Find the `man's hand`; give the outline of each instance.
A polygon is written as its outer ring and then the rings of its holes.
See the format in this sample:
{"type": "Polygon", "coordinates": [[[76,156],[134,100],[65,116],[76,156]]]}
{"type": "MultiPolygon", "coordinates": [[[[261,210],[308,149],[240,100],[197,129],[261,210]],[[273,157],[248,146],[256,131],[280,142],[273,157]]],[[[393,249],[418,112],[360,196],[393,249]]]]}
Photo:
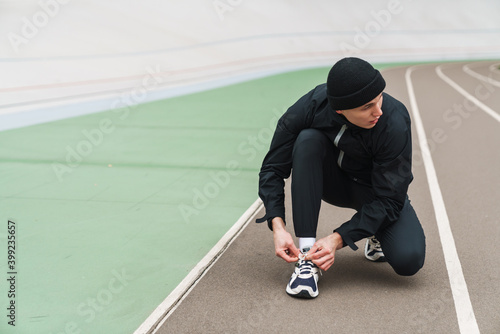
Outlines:
{"type": "Polygon", "coordinates": [[[339,233],[335,232],[335,233],[321,239],[317,240],[308,253],[306,259],[311,261],[318,266],[321,270],[327,271],[331,267],[334,262],[335,256],[335,251],[343,247],[343,242],[342,238],[339,233]]]}
{"type": "Polygon", "coordinates": [[[286,231],[284,222],[282,218],[276,217],[272,221],[275,250],[276,256],[280,257],[289,263],[298,261],[300,252],[298,248],[294,244],[291,234],[286,231]]]}

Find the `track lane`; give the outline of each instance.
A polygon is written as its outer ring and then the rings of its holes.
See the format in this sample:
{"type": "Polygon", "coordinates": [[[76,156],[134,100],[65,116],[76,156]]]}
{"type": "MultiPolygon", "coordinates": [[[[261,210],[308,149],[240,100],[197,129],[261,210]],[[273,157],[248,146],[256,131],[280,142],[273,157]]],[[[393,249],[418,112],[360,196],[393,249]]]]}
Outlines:
{"type": "Polygon", "coordinates": [[[499,65],[494,64],[487,66],[481,66],[483,67],[475,66],[473,62],[472,64],[465,64],[462,68],[465,73],[482,81],[497,87],[500,87],[500,75],[496,79],[494,76],[495,74],[499,75],[493,70],[499,65]]]}
{"type": "Polygon", "coordinates": [[[446,65],[438,65],[435,70],[440,79],[441,79],[458,92],[471,103],[469,103],[472,109],[477,108],[489,115],[498,122],[500,122],[500,113],[493,110],[492,104],[494,104],[495,100],[499,100],[500,98],[496,98],[495,93],[498,89],[499,86],[495,86],[486,81],[475,78],[471,79],[469,78],[463,79],[465,73],[462,73],[463,67],[459,69],[455,68],[453,72],[455,79],[451,78],[449,75],[445,74],[446,69],[446,65]]]}
{"type": "Polygon", "coordinates": [[[419,109],[411,76],[418,66],[412,66],[406,70],[405,77],[407,85],[413,119],[416,129],[428,182],[439,232],[443,253],[445,257],[446,267],[448,274],[458,320],[459,327],[461,333],[478,334],[479,330],[473,309],[471,303],[460,260],[457,253],[455,240],[450,226],[450,222],[437,176],[435,167],[431,153],[431,149],[423,123],[419,109]]]}
{"type": "MultiPolygon", "coordinates": [[[[434,138],[435,147],[432,153],[449,216],[460,259],[479,327],[482,333],[496,333],[500,330],[499,309],[500,291],[489,288],[496,285],[499,277],[498,262],[495,255],[495,243],[500,235],[498,197],[500,158],[498,151],[500,140],[499,124],[442,80],[435,74],[435,66],[428,65],[415,72],[415,85],[418,96],[431,98],[420,98],[423,119],[426,128],[440,134],[434,138]],[[429,86],[426,82],[434,83],[429,86]]],[[[479,83],[462,71],[463,64],[446,65],[449,74],[471,93],[479,83]]],[[[495,105],[492,101],[498,99],[499,91],[495,90],[489,99],[484,99],[484,104],[495,105]]]]}

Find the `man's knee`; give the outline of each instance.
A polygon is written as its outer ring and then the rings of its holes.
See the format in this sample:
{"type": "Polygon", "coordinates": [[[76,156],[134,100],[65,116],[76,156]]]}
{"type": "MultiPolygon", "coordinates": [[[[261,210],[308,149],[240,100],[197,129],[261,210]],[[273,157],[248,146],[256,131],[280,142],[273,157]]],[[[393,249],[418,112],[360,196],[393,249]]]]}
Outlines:
{"type": "Polygon", "coordinates": [[[417,273],[423,266],[425,258],[425,249],[412,249],[406,250],[399,253],[396,258],[391,260],[390,264],[396,273],[402,276],[411,276],[417,273]]]}
{"type": "Polygon", "coordinates": [[[293,151],[293,155],[296,156],[298,155],[303,156],[305,155],[310,157],[313,156],[321,156],[324,149],[324,143],[326,139],[327,139],[323,133],[318,130],[314,129],[303,129],[299,134],[295,142],[293,151]]]}

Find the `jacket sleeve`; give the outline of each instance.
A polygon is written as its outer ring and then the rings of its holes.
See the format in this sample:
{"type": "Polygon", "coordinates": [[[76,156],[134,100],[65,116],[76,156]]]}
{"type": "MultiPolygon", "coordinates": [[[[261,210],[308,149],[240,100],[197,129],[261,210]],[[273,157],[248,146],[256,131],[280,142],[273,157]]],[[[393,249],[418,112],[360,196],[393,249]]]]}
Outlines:
{"type": "Polygon", "coordinates": [[[284,191],[284,180],[290,176],[292,165],[292,153],[295,141],[301,130],[310,127],[313,119],[316,103],[313,99],[314,90],[305,95],[289,108],[283,116],[279,119],[269,150],[264,159],[259,175],[259,196],[262,200],[266,209],[266,213],[264,217],[257,219],[257,223],[267,221],[270,229],[272,230],[271,220],[276,217],[281,217],[285,222],[284,191]]]}
{"type": "Polygon", "coordinates": [[[373,235],[379,230],[397,221],[407,198],[408,187],[412,180],[411,163],[412,150],[410,124],[402,124],[402,126],[382,132],[376,142],[371,175],[374,198],[372,202],[366,204],[348,221],[335,230],[342,236],[344,243],[356,251],[355,242],[373,235]]]}

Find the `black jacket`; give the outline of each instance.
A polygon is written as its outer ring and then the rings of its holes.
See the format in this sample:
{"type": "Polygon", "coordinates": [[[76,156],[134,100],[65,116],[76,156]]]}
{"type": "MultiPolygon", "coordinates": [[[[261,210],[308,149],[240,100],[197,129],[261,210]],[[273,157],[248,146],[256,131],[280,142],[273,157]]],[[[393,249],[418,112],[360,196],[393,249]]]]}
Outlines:
{"type": "Polygon", "coordinates": [[[256,222],[268,221],[268,225],[271,229],[271,218],[278,217],[285,219],[284,196],[284,180],[290,176],[292,165],[292,152],[295,140],[302,129],[313,128],[320,130],[333,141],[344,125],[344,131],[337,145],[340,151],[344,151],[340,167],[355,181],[372,186],[376,200],[366,204],[347,222],[335,230],[342,236],[345,244],[356,250],[355,242],[372,235],[379,229],[396,221],[406,200],[408,187],[412,180],[411,163],[412,152],[410,119],[407,109],[402,103],[385,93],[383,94],[382,115],[376,125],[370,129],[365,129],[352,124],[343,116],[338,114],[329,106],[326,96],[326,83],[316,87],[297,101],[279,120],[268,152],[264,159],[259,176],[259,195],[266,207],[266,215],[256,222]]]}

